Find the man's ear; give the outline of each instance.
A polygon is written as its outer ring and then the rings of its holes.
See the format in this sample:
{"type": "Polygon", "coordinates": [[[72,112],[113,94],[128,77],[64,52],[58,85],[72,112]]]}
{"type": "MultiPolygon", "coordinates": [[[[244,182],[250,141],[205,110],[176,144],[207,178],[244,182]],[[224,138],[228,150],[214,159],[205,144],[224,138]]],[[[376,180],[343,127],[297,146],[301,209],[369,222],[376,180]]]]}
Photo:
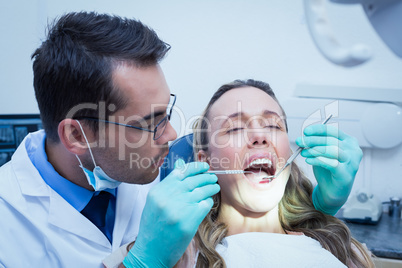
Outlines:
{"type": "Polygon", "coordinates": [[[82,129],[84,129],[87,138],[89,143],[93,138],[93,134],[91,130],[81,123],[82,130],[80,126],[78,121],[74,119],[64,119],[59,123],[58,128],[58,132],[59,138],[61,142],[67,150],[74,154],[78,155],[82,155],[88,150],[88,146],[84,135],[82,129]]]}
{"type": "Polygon", "coordinates": [[[198,150],[197,157],[197,161],[204,162],[208,162],[206,163],[210,164],[209,158],[207,154],[204,150],[200,150],[199,152],[198,150]]]}

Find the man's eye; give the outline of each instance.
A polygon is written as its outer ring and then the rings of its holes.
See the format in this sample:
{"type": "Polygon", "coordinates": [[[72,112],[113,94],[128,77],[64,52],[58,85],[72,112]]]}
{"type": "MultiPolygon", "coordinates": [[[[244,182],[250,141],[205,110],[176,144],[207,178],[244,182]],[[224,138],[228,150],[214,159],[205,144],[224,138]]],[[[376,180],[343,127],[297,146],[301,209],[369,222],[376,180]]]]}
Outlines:
{"type": "Polygon", "coordinates": [[[144,122],[144,125],[147,127],[153,127],[157,124],[156,120],[148,120],[144,122]]]}
{"type": "Polygon", "coordinates": [[[133,122],[129,122],[128,125],[130,125],[134,127],[143,128],[147,127],[149,125],[148,122],[144,121],[131,121],[133,122]]]}
{"type": "Polygon", "coordinates": [[[159,116],[152,118],[141,122],[143,126],[142,126],[143,128],[154,129],[157,124],[165,117],[162,116],[159,116]]]}

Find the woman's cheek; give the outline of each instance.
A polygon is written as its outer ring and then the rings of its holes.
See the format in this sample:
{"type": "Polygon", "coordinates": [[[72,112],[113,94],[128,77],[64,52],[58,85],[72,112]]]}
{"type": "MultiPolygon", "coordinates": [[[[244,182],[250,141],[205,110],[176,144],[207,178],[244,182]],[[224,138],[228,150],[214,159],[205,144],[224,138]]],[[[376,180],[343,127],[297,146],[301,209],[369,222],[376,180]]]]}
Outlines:
{"type": "Polygon", "coordinates": [[[288,135],[282,135],[278,141],[278,145],[277,148],[279,155],[287,159],[290,157],[291,153],[290,143],[289,142],[288,135]]]}
{"type": "Polygon", "coordinates": [[[217,149],[223,149],[229,147],[233,147],[235,142],[232,135],[226,135],[216,131],[211,135],[210,142],[210,146],[212,146],[216,148],[217,149]]]}
{"type": "Polygon", "coordinates": [[[214,167],[216,167],[220,169],[233,169],[234,167],[235,160],[236,156],[238,153],[236,150],[229,146],[226,147],[221,149],[217,150],[215,154],[211,154],[212,158],[215,160],[214,167]]]}

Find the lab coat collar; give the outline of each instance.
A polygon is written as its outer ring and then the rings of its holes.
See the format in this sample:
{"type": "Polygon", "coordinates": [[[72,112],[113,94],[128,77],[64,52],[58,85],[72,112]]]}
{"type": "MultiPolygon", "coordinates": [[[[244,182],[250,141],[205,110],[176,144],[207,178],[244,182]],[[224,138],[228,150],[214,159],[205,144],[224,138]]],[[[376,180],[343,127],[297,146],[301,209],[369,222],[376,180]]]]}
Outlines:
{"type": "Polygon", "coordinates": [[[94,225],[78,211],[49,186],[44,181],[30,159],[29,155],[32,155],[42,143],[45,134],[43,130],[29,134],[26,138],[25,138],[16,151],[12,158],[13,169],[16,175],[22,194],[26,196],[43,197],[47,197],[49,201],[47,202],[43,199],[43,204],[48,203],[48,223],[65,230],[111,249],[110,243],[104,234],[94,225]]]}
{"type": "MultiPolygon", "coordinates": [[[[124,235],[128,227],[131,217],[140,217],[141,213],[133,210],[140,194],[141,185],[134,185],[123,183],[118,187],[116,203],[116,219],[113,232],[113,244],[111,245],[107,238],[101,231],[57,193],[46,184],[35,167],[28,156],[33,153],[41,143],[42,139],[45,134],[43,130],[30,134],[24,139],[12,157],[12,167],[20,187],[22,194],[27,196],[44,197],[49,197],[49,211],[48,222],[55,226],[80,236],[86,239],[97,243],[109,249],[117,249],[121,244],[124,235]]],[[[139,223],[139,220],[133,222],[139,223]]]]}
{"type": "Polygon", "coordinates": [[[134,205],[138,198],[139,188],[128,184],[123,183],[117,188],[116,211],[115,222],[113,232],[113,240],[111,245],[108,239],[101,231],[79,212],[74,208],[64,199],[54,191],[50,191],[49,223],[59,228],[63,229],[80,236],[86,239],[97,243],[110,250],[114,250],[120,247],[122,240],[132,216],[140,216],[133,212],[134,205]],[[132,202],[127,202],[128,199],[132,202]]]}
{"type": "MultiPolygon", "coordinates": [[[[36,149],[32,153],[28,154],[33,164],[38,171],[40,175],[47,185],[48,185],[62,197],[78,211],[82,211],[91,199],[95,193],[94,191],[91,191],[74,183],[63,177],[54,169],[53,165],[49,161],[45,149],[46,138],[44,134],[40,143],[41,144],[37,144],[36,149]]],[[[116,189],[105,189],[114,196],[116,196],[116,189]]]]}
{"type": "Polygon", "coordinates": [[[16,175],[21,191],[23,195],[34,196],[49,196],[50,187],[43,181],[38,171],[33,164],[30,159],[29,154],[33,154],[37,148],[41,143],[45,134],[43,130],[41,130],[36,132],[28,134],[21,143],[15,152],[12,157],[12,168],[16,175]],[[27,176],[27,170],[29,170],[29,176],[27,176]]]}
{"type": "MultiPolygon", "coordinates": [[[[129,222],[132,217],[141,217],[142,211],[138,211],[134,210],[135,205],[141,201],[137,199],[139,199],[141,186],[123,183],[118,187],[118,191],[116,202],[116,211],[115,216],[117,220],[115,222],[113,232],[113,251],[120,247],[124,235],[128,227],[129,222]]],[[[135,224],[137,224],[139,229],[139,220],[135,220],[135,224]]]]}

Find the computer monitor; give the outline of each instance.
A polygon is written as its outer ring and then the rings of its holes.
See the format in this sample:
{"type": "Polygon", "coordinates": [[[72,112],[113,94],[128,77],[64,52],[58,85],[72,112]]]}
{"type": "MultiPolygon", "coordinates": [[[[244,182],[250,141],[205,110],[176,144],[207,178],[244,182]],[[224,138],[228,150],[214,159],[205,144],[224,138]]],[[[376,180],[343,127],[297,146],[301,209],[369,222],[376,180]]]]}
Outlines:
{"type": "Polygon", "coordinates": [[[1,166],[10,160],[12,156],[16,149],[28,133],[36,131],[42,128],[42,123],[39,114],[0,114],[0,166],[1,166]]]}

